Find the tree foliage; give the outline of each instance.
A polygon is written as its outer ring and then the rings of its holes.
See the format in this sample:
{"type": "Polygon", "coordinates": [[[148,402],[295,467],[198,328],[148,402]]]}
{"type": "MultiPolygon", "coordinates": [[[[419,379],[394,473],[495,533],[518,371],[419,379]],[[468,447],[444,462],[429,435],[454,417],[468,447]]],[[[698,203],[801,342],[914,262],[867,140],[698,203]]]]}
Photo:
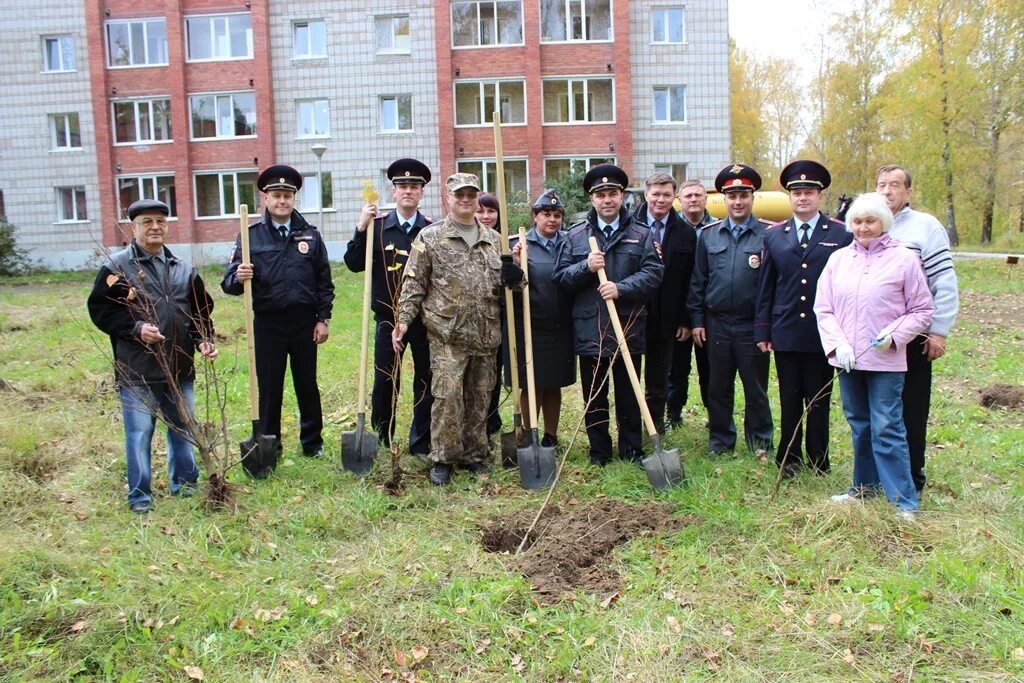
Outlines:
{"type": "Polygon", "coordinates": [[[24,273],[29,271],[33,268],[26,252],[17,246],[15,235],[17,228],[4,220],[0,219],[0,276],[10,276],[24,273]]]}

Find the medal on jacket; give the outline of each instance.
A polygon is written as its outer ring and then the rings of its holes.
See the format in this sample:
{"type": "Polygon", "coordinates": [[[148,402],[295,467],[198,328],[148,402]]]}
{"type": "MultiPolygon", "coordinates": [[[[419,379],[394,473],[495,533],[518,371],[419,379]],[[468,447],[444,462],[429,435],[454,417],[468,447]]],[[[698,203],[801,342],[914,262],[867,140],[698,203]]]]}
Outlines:
{"type": "Polygon", "coordinates": [[[748,263],[751,268],[755,269],[759,268],[761,262],[758,254],[751,254],[748,259],[748,263]]]}

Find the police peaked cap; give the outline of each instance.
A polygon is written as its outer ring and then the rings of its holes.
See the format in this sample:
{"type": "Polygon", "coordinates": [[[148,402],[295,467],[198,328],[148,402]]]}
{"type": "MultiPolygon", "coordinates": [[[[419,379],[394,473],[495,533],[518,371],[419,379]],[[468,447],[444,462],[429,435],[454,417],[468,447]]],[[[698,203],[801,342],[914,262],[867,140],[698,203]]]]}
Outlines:
{"type": "Polygon", "coordinates": [[[813,188],[821,190],[828,188],[831,182],[831,177],[829,171],[824,165],[812,160],[795,160],[786,165],[780,173],[780,182],[784,189],[789,190],[804,188],[813,188]]]}
{"type": "Polygon", "coordinates": [[[732,191],[757,191],[761,186],[762,180],[759,174],[752,168],[743,164],[733,164],[722,169],[715,178],[715,187],[718,192],[725,193],[732,191]]]}
{"type": "Polygon", "coordinates": [[[584,177],[583,182],[583,188],[586,193],[590,194],[602,189],[613,188],[623,190],[628,186],[629,178],[625,171],[617,166],[612,164],[601,164],[591,168],[584,177]]]}
{"type": "Polygon", "coordinates": [[[301,188],[303,183],[301,174],[295,169],[286,165],[274,165],[264,170],[259,176],[257,180],[257,189],[263,192],[269,192],[273,190],[283,190],[296,192],[301,188]]]}
{"type": "Polygon", "coordinates": [[[430,182],[431,178],[431,173],[429,169],[425,164],[418,160],[413,158],[401,158],[391,163],[386,172],[388,180],[395,184],[419,184],[424,185],[430,182]]]}
{"type": "Polygon", "coordinates": [[[564,205],[556,193],[554,189],[545,189],[532,206],[532,211],[536,213],[542,210],[559,210],[564,212],[564,205]]]}
{"type": "Polygon", "coordinates": [[[156,211],[161,213],[165,216],[169,216],[169,209],[168,205],[161,201],[153,199],[142,199],[133,203],[128,207],[127,212],[129,220],[134,220],[138,215],[148,211],[156,211]]]}

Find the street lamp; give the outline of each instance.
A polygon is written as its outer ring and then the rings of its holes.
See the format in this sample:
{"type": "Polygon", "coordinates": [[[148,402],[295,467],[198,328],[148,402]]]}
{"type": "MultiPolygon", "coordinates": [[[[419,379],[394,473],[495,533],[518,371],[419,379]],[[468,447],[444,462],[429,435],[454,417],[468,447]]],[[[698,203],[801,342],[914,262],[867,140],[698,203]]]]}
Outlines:
{"type": "Polygon", "coordinates": [[[323,198],[322,175],[322,167],[321,163],[322,157],[327,148],[325,144],[321,143],[316,143],[309,148],[317,158],[317,181],[319,197],[318,196],[319,216],[319,227],[321,234],[327,237],[323,220],[323,198]]]}

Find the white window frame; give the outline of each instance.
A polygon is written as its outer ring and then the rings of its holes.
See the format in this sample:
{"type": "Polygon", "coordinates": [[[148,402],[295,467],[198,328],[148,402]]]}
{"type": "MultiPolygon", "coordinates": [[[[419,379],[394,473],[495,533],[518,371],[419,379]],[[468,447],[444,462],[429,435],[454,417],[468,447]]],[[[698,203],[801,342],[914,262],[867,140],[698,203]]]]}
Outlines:
{"type": "Polygon", "coordinates": [[[326,22],[323,18],[308,19],[296,20],[292,22],[292,60],[323,59],[327,57],[327,39],[326,22]],[[319,53],[313,51],[313,41],[309,40],[309,52],[305,54],[299,54],[296,50],[296,30],[301,26],[305,25],[307,30],[312,35],[312,24],[319,24],[323,26],[324,41],[323,52],[319,53]]]}
{"type": "Polygon", "coordinates": [[[251,174],[253,178],[254,205],[249,207],[253,215],[259,212],[257,204],[259,200],[258,191],[255,187],[255,183],[258,176],[255,171],[248,169],[236,169],[234,170],[200,171],[193,172],[193,196],[194,216],[196,220],[217,220],[238,217],[237,206],[233,207],[235,213],[223,214],[212,216],[202,216],[198,214],[200,204],[198,190],[198,177],[214,175],[218,177],[219,204],[223,212],[224,206],[223,177],[228,176],[233,177],[234,194],[236,199],[240,199],[238,174],[251,174]]]}
{"type": "MultiPolygon", "coordinates": [[[[525,22],[523,0],[466,0],[466,2],[449,2],[450,43],[453,50],[484,49],[515,47],[525,45],[525,22]],[[497,16],[497,3],[504,1],[515,1],[519,3],[520,25],[522,39],[516,43],[505,43],[497,42],[490,44],[460,45],[455,45],[454,20],[453,13],[455,4],[474,4],[477,8],[477,20],[478,26],[480,21],[479,5],[488,3],[494,5],[495,17],[497,16]]],[[[496,41],[498,37],[497,27],[495,25],[496,41]]]]}
{"type": "MultiPolygon", "coordinates": [[[[169,49],[167,37],[166,21],[165,17],[151,17],[134,19],[110,20],[105,23],[104,32],[104,37],[106,44],[106,62],[107,68],[112,69],[145,68],[152,67],[167,66],[169,62],[169,49]],[[134,34],[130,25],[139,23],[143,24],[143,44],[142,49],[145,54],[146,61],[141,63],[119,64],[113,64],[110,37],[110,27],[114,25],[128,25],[128,34],[130,42],[134,34]],[[149,62],[149,25],[158,22],[164,24],[164,45],[163,49],[165,60],[161,62],[149,62]]],[[[133,51],[130,43],[129,48],[129,60],[133,51]]]]}
{"type": "Polygon", "coordinates": [[[374,37],[376,54],[381,55],[400,55],[411,54],[412,33],[410,15],[407,13],[398,13],[396,14],[383,14],[374,16],[374,37]],[[382,48],[378,45],[377,40],[379,36],[378,22],[390,22],[390,33],[391,47],[382,48]],[[395,19],[405,19],[409,29],[409,34],[403,38],[399,39],[395,32],[395,19]],[[396,42],[400,42],[404,43],[404,47],[400,45],[396,47],[396,42]]]}
{"type": "Polygon", "coordinates": [[[117,220],[121,222],[130,222],[126,215],[128,207],[121,204],[120,181],[128,179],[137,180],[140,190],[140,198],[154,198],[159,199],[158,180],[162,178],[170,178],[174,189],[175,201],[167,204],[171,213],[168,217],[168,221],[175,221],[179,218],[176,213],[177,207],[177,187],[174,181],[176,175],[172,172],[161,172],[159,173],[124,174],[115,175],[115,194],[118,205],[117,220]],[[147,182],[151,182],[151,197],[141,190],[147,182]]]}
{"type": "Polygon", "coordinates": [[[310,99],[300,99],[296,100],[296,139],[304,139],[327,138],[331,137],[331,113],[330,102],[328,98],[314,98],[310,99]],[[326,105],[327,117],[327,129],[323,132],[316,131],[316,108],[317,104],[322,102],[326,105]],[[303,107],[308,105],[311,107],[310,112],[312,120],[312,128],[314,132],[310,133],[303,133],[303,107]]]}
{"type": "Polygon", "coordinates": [[[130,98],[111,100],[111,129],[112,135],[111,139],[114,146],[131,146],[165,144],[174,142],[174,126],[171,117],[170,96],[162,97],[130,98]],[[116,104],[132,103],[134,111],[134,120],[136,135],[136,141],[117,141],[117,123],[116,104]],[[168,116],[170,120],[170,137],[166,139],[155,139],[156,123],[154,113],[154,103],[166,100],[168,116]],[[142,137],[140,126],[139,106],[145,104],[149,106],[149,123],[148,138],[142,137]]]}
{"type": "Polygon", "coordinates": [[[603,163],[617,163],[617,158],[612,154],[603,155],[598,153],[587,155],[552,155],[542,157],[545,164],[545,181],[549,178],[546,165],[546,161],[558,161],[565,160],[569,162],[571,172],[573,164],[582,164],[584,172],[589,171],[592,165],[597,165],[603,163]]]}
{"type": "Polygon", "coordinates": [[[653,125],[683,125],[688,124],[687,87],[682,84],[676,84],[674,85],[657,85],[652,87],[652,121],[653,125]],[[672,90],[680,87],[683,91],[683,118],[680,120],[673,119],[671,110],[672,100],[672,90]],[[669,118],[665,119],[657,119],[657,96],[659,92],[664,92],[667,98],[667,113],[669,118]]]}
{"type": "MultiPolygon", "coordinates": [[[[614,125],[617,120],[617,103],[616,82],[613,76],[602,75],[598,76],[590,75],[563,75],[550,77],[542,78],[541,107],[542,125],[547,126],[610,125],[614,125]],[[589,81],[599,81],[610,81],[612,98],[612,118],[607,121],[592,121],[588,118],[583,120],[557,121],[547,122],[544,118],[544,88],[548,82],[567,82],[570,95],[568,99],[570,111],[574,113],[575,104],[571,95],[573,82],[583,81],[584,85],[584,104],[585,110],[589,118],[589,106],[587,96],[589,92],[589,81]]],[[[574,118],[570,114],[570,119],[574,118]]]]}
{"type": "MultiPolygon", "coordinates": [[[[251,12],[236,12],[232,13],[199,14],[185,16],[185,40],[186,62],[191,63],[230,61],[253,59],[253,32],[251,20],[251,12]],[[216,53],[216,45],[212,23],[220,18],[230,22],[230,17],[250,16],[250,24],[247,34],[247,48],[248,54],[244,56],[218,56],[214,54],[208,58],[192,58],[190,41],[192,27],[190,22],[207,20],[210,29],[211,39],[211,52],[216,53]]],[[[228,30],[228,43],[230,47],[230,30],[228,30]]]]}
{"type": "Polygon", "coordinates": [[[62,112],[49,115],[50,130],[51,136],[51,150],[60,152],[71,151],[79,151],[83,149],[82,140],[82,132],[80,116],[77,112],[62,112]],[[71,117],[74,117],[77,125],[79,140],[78,146],[71,144],[71,127],[70,125],[71,117]],[[64,119],[64,131],[63,136],[65,144],[61,144],[60,136],[62,137],[58,129],[57,123],[59,119],[64,119]]]}
{"type": "Polygon", "coordinates": [[[64,34],[54,34],[41,36],[41,44],[43,63],[42,73],[69,73],[77,71],[75,49],[75,40],[72,34],[66,33],[64,34]],[[60,48],[59,63],[59,68],[50,68],[48,44],[49,41],[55,41],[60,48]],[[70,53],[66,54],[63,41],[65,39],[70,42],[70,53]]]}
{"type": "MultiPolygon", "coordinates": [[[[298,206],[302,212],[307,213],[321,210],[319,203],[322,199],[323,195],[319,187],[317,172],[302,174],[303,180],[303,185],[299,192],[299,197],[298,206]],[[318,201],[317,205],[311,207],[306,201],[309,187],[317,186],[317,191],[315,195],[318,201]]],[[[330,179],[331,183],[331,206],[325,206],[321,209],[325,213],[337,211],[333,204],[334,180],[331,171],[323,171],[319,177],[330,179]]],[[[323,226],[316,226],[322,230],[323,226]]]]}
{"type": "Polygon", "coordinates": [[[84,184],[76,186],[58,186],[54,188],[55,192],[55,198],[57,205],[57,219],[54,223],[84,223],[89,222],[87,214],[87,197],[84,184]],[[72,211],[74,215],[70,217],[63,216],[63,209],[64,205],[61,197],[63,191],[69,191],[73,193],[72,211]],[[81,192],[83,210],[86,215],[82,216],[78,216],[78,205],[77,196],[81,192]]]}
{"type": "MultiPolygon", "coordinates": [[[[597,43],[614,43],[615,25],[614,0],[608,0],[609,8],[609,32],[612,37],[604,39],[570,38],[563,40],[544,40],[543,35],[543,4],[544,0],[540,0],[538,10],[540,44],[547,44],[586,43],[590,44],[597,43]]],[[[584,24],[583,35],[587,33],[586,27],[588,22],[586,15],[586,0],[556,0],[562,2],[565,9],[565,19],[566,23],[564,27],[566,36],[571,34],[571,17],[570,6],[576,4],[580,6],[584,24]]]]}
{"type": "Polygon", "coordinates": [[[491,119],[493,112],[483,112],[484,94],[484,85],[495,85],[495,99],[500,105],[501,89],[501,83],[514,83],[522,85],[523,99],[523,120],[519,122],[511,122],[501,121],[501,126],[526,126],[528,122],[528,111],[527,92],[525,79],[506,78],[504,79],[471,79],[454,81],[452,86],[453,104],[456,100],[455,95],[457,85],[478,84],[478,100],[482,123],[476,124],[458,124],[457,119],[457,107],[453,105],[454,124],[456,128],[467,128],[492,127],[493,123],[491,119]]]}
{"type": "Polygon", "coordinates": [[[689,162],[666,162],[654,164],[653,172],[663,172],[673,177],[677,183],[677,187],[679,186],[688,179],[687,177],[689,162]],[[682,166],[682,174],[676,174],[673,170],[673,166],[682,166]]]}
{"type": "MultiPolygon", "coordinates": [[[[256,117],[258,106],[254,91],[250,90],[243,91],[192,93],[188,94],[189,110],[189,129],[190,141],[206,141],[252,139],[256,138],[258,133],[246,135],[225,135],[220,129],[220,117],[215,115],[218,110],[218,97],[232,97],[232,110],[234,96],[242,94],[253,94],[253,113],[256,117]],[[196,137],[193,128],[193,99],[199,97],[214,97],[215,123],[217,128],[216,135],[211,137],[196,137]]],[[[252,123],[258,132],[258,117],[252,123]]]]}
{"type": "Polygon", "coordinates": [[[684,5],[665,5],[653,7],[651,11],[651,26],[650,43],[653,45],[683,45],[687,44],[686,8],[684,5]],[[681,19],[682,23],[681,28],[681,40],[677,41],[667,39],[669,32],[667,29],[668,25],[667,19],[664,23],[666,27],[666,35],[665,39],[659,39],[655,34],[655,14],[660,12],[665,13],[679,11],[682,15],[681,19]]]}
{"type": "Polygon", "coordinates": [[[413,97],[411,93],[398,93],[394,94],[386,94],[378,96],[378,112],[380,119],[379,133],[389,135],[401,135],[414,133],[415,128],[414,121],[414,112],[413,97]],[[400,121],[399,106],[398,102],[401,97],[409,97],[409,120],[410,126],[408,129],[398,128],[384,128],[385,119],[384,110],[384,105],[385,101],[394,100],[396,109],[395,116],[396,124],[400,121]]]}
{"type": "MultiPolygon", "coordinates": [[[[484,172],[479,179],[482,186],[479,191],[484,192],[496,193],[496,189],[489,188],[487,180],[491,176],[496,176],[496,159],[493,157],[481,157],[477,158],[462,158],[456,159],[456,172],[462,172],[460,165],[470,163],[479,163],[483,165],[484,172]],[[492,167],[491,173],[487,173],[486,169],[488,165],[492,167]]],[[[526,200],[530,202],[530,171],[529,158],[525,156],[503,157],[503,163],[507,166],[511,162],[524,162],[526,170],[525,174],[526,182],[526,188],[524,191],[526,196],[526,200]]],[[[503,174],[507,177],[508,173],[503,174]]]]}

